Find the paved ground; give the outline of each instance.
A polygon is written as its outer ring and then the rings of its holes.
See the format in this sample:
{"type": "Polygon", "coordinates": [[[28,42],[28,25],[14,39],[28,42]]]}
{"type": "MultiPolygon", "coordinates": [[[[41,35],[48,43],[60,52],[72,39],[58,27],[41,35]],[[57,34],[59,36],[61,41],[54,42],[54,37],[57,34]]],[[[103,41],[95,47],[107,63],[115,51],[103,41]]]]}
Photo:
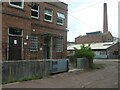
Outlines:
{"type": "Polygon", "coordinates": [[[118,88],[118,63],[116,62],[110,61],[106,61],[98,60],[100,61],[95,61],[95,63],[103,63],[105,66],[106,67],[101,69],[89,71],[75,71],[63,73],[55,75],[53,75],[49,77],[37,80],[28,81],[22,82],[12,83],[4,85],[3,84],[3,88],[118,88]]]}

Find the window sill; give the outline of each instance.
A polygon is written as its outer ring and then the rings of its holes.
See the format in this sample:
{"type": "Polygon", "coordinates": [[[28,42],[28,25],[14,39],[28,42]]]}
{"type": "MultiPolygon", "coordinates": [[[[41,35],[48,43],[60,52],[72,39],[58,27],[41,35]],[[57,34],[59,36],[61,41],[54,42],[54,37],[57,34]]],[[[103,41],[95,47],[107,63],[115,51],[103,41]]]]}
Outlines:
{"type": "Polygon", "coordinates": [[[54,23],[52,21],[44,19],[44,22],[50,23],[54,23]]]}
{"type": "Polygon", "coordinates": [[[30,52],[38,52],[38,50],[30,50],[30,52]]]}
{"type": "Polygon", "coordinates": [[[64,26],[64,24],[57,23],[57,25],[62,26],[64,26]]]}
{"type": "Polygon", "coordinates": [[[37,17],[31,16],[32,19],[39,20],[39,17],[37,17]]]}

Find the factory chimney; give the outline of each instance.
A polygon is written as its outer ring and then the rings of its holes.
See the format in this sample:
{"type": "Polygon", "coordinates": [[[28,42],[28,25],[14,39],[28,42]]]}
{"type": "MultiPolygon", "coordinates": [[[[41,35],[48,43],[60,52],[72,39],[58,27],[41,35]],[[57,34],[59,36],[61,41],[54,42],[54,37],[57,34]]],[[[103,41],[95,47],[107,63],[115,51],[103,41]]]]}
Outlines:
{"type": "Polygon", "coordinates": [[[103,15],[104,13],[103,20],[103,33],[108,32],[108,23],[107,10],[107,3],[104,3],[104,7],[103,5],[104,10],[103,15]]]}

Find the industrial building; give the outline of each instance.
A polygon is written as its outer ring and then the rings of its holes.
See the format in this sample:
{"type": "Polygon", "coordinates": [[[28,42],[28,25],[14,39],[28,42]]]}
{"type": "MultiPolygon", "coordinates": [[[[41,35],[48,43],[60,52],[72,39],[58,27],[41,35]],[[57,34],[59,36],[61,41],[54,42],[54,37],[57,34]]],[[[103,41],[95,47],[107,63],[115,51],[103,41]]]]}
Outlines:
{"type": "Polygon", "coordinates": [[[114,38],[111,33],[108,29],[108,23],[107,8],[107,3],[104,3],[103,6],[103,31],[99,31],[91,32],[86,33],[86,35],[81,35],[75,38],[75,44],[73,44],[69,46],[68,45],[67,51],[68,49],[68,57],[74,55],[74,48],[76,48],[80,49],[80,47],[82,44],[87,45],[91,44],[90,45],[91,49],[95,52],[95,58],[118,58],[119,52],[119,45],[118,40],[115,36],[114,38]]]}
{"type": "Polygon", "coordinates": [[[75,43],[78,44],[91,43],[97,43],[102,42],[100,43],[105,42],[111,42],[115,39],[114,38],[111,33],[108,29],[108,23],[107,10],[107,3],[104,3],[103,8],[103,32],[101,31],[89,32],[85,34],[87,35],[79,35],[79,36],[75,38],[75,43]]]}
{"type": "Polygon", "coordinates": [[[27,60],[46,59],[57,59],[66,58],[67,56],[67,17],[68,5],[62,2],[24,2],[24,0],[21,0],[21,2],[12,2],[12,0],[9,0],[9,2],[2,2],[2,60],[27,60]]]}
{"type": "Polygon", "coordinates": [[[75,43],[78,44],[90,43],[94,43],[105,42],[111,42],[115,39],[114,38],[110,32],[108,32],[102,33],[101,31],[98,31],[94,32],[86,33],[86,35],[76,37],[75,39],[75,43]]]}
{"type": "MultiPolygon", "coordinates": [[[[102,43],[91,43],[90,46],[92,50],[92,52],[93,50],[95,54],[95,58],[109,59],[110,58],[118,58],[118,52],[119,54],[118,47],[119,47],[118,42],[106,42],[102,43]]],[[[83,44],[74,44],[67,47],[67,55],[68,57],[73,56],[74,56],[75,48],[78,49],[80,49],[83,44]]],[[[83,45],[87,46],[90,44],[85,44],[83,45]]]]}

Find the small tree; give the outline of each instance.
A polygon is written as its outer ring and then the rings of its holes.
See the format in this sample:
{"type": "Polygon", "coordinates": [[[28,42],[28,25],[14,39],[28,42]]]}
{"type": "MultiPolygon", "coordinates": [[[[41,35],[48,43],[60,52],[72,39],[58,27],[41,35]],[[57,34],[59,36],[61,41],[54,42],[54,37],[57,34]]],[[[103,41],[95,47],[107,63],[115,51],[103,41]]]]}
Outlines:
{"type": "Polygon", "coordinates": [[[87,58],[89,61],[89,68],[92,68],[93,63],[93,59],[95,56],[95,55],[90,46],[91,45],[89,45],[85,47],[84,43],[81,47],[81,49],[76,49],[75,47],[75,54],[76,58],[87,58]]]}

